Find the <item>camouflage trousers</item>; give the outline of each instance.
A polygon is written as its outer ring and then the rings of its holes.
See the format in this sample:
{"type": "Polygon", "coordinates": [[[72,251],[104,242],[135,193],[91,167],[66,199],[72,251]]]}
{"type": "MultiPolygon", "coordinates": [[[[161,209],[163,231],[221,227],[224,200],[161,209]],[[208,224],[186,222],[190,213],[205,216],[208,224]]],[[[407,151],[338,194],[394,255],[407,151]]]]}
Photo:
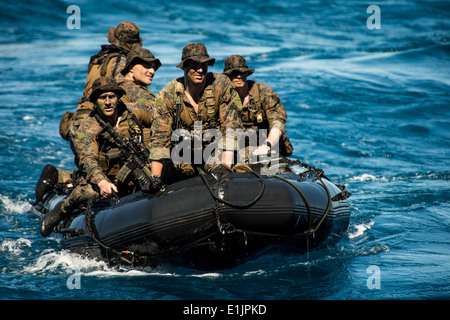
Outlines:
{"type": "Polygon", "coordinates": [[[57,183],[61,185],[65,185],[73,183],[72,177],[75,171],[74,170],[64,171],[60,169],[57,169],[58,175],[58,181],[57,183]]]}
{"type": "Polygon", "coordinates": [[[69,215],[75,209],[80,207],[86,205],[89,200],[94,197],[99,196],[99,192],[94,189],[91,183],[88,183],[84,177],[80,177],[77,182],[76,186],[67,197],[64,201],[61,207],[61,211],[69,215]]]}
{"type": "MultiPolygon", "coordinates": [[[[98,186],[94,185],[87,181],[85,177],[80,175],[80,176],[76,178],[75,185],[73,189],[64,201],[61,207],[61,211],[68,215],[74,210],[87,205],[88,201],[92,198],[96,197],[100,197],[98,186]]],[[[112,176],[107,177],[117,186],[118,190],[118,196],[121,197],[126,195],[132,193],[136,186],[135,181],[128,180],[124,183],[117,182],[112,176]]]]}

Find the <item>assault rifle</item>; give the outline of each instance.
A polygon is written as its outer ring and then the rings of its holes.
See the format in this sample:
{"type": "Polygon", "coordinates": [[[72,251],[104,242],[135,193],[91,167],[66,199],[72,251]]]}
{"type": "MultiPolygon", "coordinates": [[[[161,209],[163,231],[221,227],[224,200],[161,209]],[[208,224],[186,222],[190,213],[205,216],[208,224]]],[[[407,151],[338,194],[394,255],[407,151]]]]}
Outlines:
{"type": "Polygon", "coordinates": [[[139,140],[137,136],[124,139],[114,130],[110,123],[101,122],[103,127],[111,137],[119,146],[119,158],[124,162],[116,177],[120,182],[124,182],[131,172],[134,179],[139,183],[140,187],[143,191],[151,191],[151,172],[149,168],[150,161],[149,158],[150,153],[139,140]]]}

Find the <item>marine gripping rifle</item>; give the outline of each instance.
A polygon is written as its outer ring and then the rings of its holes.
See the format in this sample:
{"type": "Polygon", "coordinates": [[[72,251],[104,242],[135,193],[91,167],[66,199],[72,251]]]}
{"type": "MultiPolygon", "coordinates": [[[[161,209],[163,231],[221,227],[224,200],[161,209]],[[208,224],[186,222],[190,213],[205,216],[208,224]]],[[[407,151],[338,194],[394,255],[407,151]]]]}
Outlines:
{"type": "Polygon", "coordinates": [[[151,172],[148,165],[150,164],[149,159],[149,151],[139,142],[137,137],[135,136],[122,140],[123,144],[119,144],[119,155],[124,163],[116,176],[119,181],[124,182],[130,173],[139,184],[142,190],[149,191],[151,183],[151,172]]]}
{"type": "Polygon", "coordinates": [[[110,123],[107,123],[103,121],[99,121],[102,126],[119,147],[119,156],[123,163],[123,164],[116,177],[120,182],[124,182],[127,177],[132,174],[133,178],[139,183],[140,187],[143,191],[151,191],[151,171],[149,167],[150,162],[149,157],[150,154],[148,150],[139,140],[137,136],[124,139],[114,130],[110,123]]]}

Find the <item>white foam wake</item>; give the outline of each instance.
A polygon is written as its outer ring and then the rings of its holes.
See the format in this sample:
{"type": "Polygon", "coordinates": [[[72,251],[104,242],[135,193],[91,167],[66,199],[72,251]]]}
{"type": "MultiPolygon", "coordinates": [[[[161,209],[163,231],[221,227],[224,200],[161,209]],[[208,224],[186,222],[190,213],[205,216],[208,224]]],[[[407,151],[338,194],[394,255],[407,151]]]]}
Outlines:
{"type": "Polygon", "coordinates": [[[350,178],[349,181],[356,181],[360,182],[365,181],[388,181],[388,179],[384,177],[377,177],[373,175],[367,174],[362,174],[362,175],[350,178]]]}
{"type": "Polygon", "coordinates": [[[54,273],[66,273],[71,274],[75,271],[83,276],[100,277],[119,277],[126,276],[126,277],[155,275],[160,276],[177,276],[161,268],[147,268],[141,269],[129,268],[122,266],[110,266],[104,261],[100,261],[96,259],[91,259],[69,251],[67,250],[55,251],[53,248],[44,250],[36,261],[29,265],[24,267],[23,272],[36,275],[42,275],[54,273]]]}
{"type": "Polygon", "coordinates": [[[374,225],[374,221],[370,221],[369,223],[352,226],[356,229],[353,233],[348,233],[349,240],[350,239],[351,239],[362,236],[365,232],[365,231],[369,229],[374,225]]]}
{"type": "Polygon", "coordinates": [[[8,196],[2,195],[0,193],[0,202],[3,206],[6,212],[15,213],[25,213],[29,211],[31,207],[30,203],[28,201],[24,200],[11,200],[8,196]]]}
{"type": "Polygon", "coordinates": [[[9,254],[20,255],[23,251],[23,250],[27,248],[31,248],[31,241],[27,239],[23,238],[20,238],[16,240],[3,240],[1,244],[0,245],[0,252],[4,252],[9,254]]]}

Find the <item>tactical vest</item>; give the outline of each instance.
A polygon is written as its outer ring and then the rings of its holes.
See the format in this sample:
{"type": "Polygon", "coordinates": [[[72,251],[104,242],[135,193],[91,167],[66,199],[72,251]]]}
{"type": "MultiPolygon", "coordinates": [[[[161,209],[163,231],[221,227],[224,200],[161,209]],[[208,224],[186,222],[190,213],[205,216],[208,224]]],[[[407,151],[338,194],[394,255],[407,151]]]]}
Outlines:
{"type": "MultiPolygon", "coordinates": [[[[208,74],[204,94],[205,99],[204,106],[198,111],[201,113],[200,118],[202,122],[202,132],[203,132],[211,128],[219,128],[220,124],[220,117],[219,113],[220,101],[220,95],[215,95],[212,84],[214,80],[214,76],[212,74],[208,74]]],[[[192,132],[194,128],[194,123],[195,119],[192,118],[188,108],[184,105],[183,98],[185,91],[183,83],[177,80],[175,88],[176,104],[176,112],[173,130],[183,128],[192,132]]]]}
{"type": "MultiPolygon", "coordinates": [[[[112,182],[115,178],[121,167],[122,163],[119,154],[120,149],[118,144],[104,128],[97,134],[98,148],[98,158],[99,166],[112,182]]],[[[119,133],[124,139],[133,136],[138,135],[142,137],[142,127],[136,116],[131,111],[127,110],[127,122],[128,126],[122,127],[119,133]]],[[[97,114],[95,114],[96,119],[100,122],[102,127],[104,127],[104,120],[97,114]]]]}
{"type": "Polygon", "coordinates": [[[251,128],[258,130],[259,129],[269,129],[269,125],[266,114],[261,101],[258,87],[254,81],[248,80],[249,90],[249,100],[246,108],[241,111],[241,117],[243,124],[244,128],[247,130],[251,128]]]}

